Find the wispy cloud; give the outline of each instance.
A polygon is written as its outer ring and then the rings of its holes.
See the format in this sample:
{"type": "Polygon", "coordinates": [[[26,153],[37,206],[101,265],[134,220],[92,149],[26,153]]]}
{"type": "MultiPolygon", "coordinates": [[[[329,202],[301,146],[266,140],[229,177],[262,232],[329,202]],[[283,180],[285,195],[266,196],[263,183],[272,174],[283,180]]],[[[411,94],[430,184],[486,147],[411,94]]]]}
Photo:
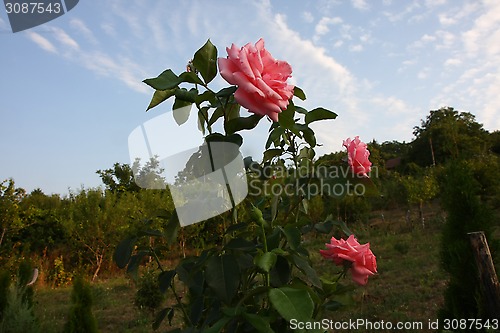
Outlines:
{"type": "Polygon", "coordinates": [[[61,43],[64,48],[68,48],[74,50],[79,50],[80,48],[79,44],[63,30],[59,28],[53,27],[52,27],[51,31],[52,31],[56,39],[61,43]]]}
{"type": "Polygon", "coordinates": [[[500,129],[500,119],[497,114],[500,109],[500,69],[500,6],[499,1],[486,1],[480,7],[475,3],[474,7],[469,4],[456,11],[462,19],[469,18],[468,29],[461,32],[461,45],[457,38],[452,45],[453,54],[445,60],[444,64],[449,71],[454,71],[458,77],[455,81],[445,86],[432,100],[435,105],[454,105],[459,108],[472,112],[478,116],[478,120],[484,123],[487,129],[500,129]]]}
{"type": "Polygon", "coordinates": [[[362,10],[368,10],[370,8],[368,4],[365,0],[351,0],[352,6],[357,9],[362,10]]]}
{"type": "Polygon", "coordinates": [[[338,17],[322,17],[315,27],[315,34],[314,39],[318,39],[323,35],[327,34],[330,30],[330,26],[333,25],[337,25],[342,23],[343,22],[342,18],[338,17]]]}
{"type": "Polygon", "coordinates": [[[28,38],[45,51],[53,53],[57,53],[57,49],[55,47],[49,40],[37,33],[32,31],[28,31],[27,34],[28,38]]]}
{"type": "Polygon", "coordinates": [[[3,30],[8,28],[7,25],[4,20],[0,17],[0,30],[3,30]]]}
{"type": "Polygon", "coordinates": [[[312,23],[314,21],[314,17],[311,12],[305,11],[307,12],[303,12],[302,15],[303,20],[308,23],[312,23]]]}
{"type": "Polygon", "coordinates": [[[441,25],[447,27],[462,22],[476,12],[480,7],[480,2],[479,1],[475,2],[470,2],[466,3],[461,7],[449,9],[445,12],[438,14],[438,19],[441,25]]]}
{"type": "Polygon", "coordinates": [[[97,44],[98,42],[96,38],[93,33],[81,19],[75,18],[70,20],[70,26],[74,29],[80,34],[88,41],[93,44],[97,44]]]}

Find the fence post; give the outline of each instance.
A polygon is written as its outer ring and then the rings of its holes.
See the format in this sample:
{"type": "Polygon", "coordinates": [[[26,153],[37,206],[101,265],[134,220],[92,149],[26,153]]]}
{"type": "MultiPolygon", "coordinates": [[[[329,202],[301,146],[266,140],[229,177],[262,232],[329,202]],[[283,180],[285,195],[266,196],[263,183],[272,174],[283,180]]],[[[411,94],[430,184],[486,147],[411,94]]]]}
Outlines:
{"type": "Polygon", "coordinates": [[[485,303],[485,309],[489,318],[500,318],[500,286],[487,242],[484,232],[481,231],[475,232],[468,233],[476,262],[478,268],[481,292],[482,292],[485,303]]]}

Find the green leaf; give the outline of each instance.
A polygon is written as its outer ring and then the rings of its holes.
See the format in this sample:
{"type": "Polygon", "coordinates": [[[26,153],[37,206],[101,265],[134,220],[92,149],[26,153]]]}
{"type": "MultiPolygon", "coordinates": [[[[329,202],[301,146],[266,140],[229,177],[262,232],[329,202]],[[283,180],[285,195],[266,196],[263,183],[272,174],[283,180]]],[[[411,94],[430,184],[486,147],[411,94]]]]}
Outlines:
{"type": "Polygon", "coordinates": [[[169,69],[168,69],[163,72],[157,77],[143,80],[143,82],[147,84],[153,88],[157,90],[169,90],[179,86],[177,85],[183,81],[178,76],[169,69]]]}
{"type": "Polygon", "coordinates": [[[206,40],[208,41],[195,53],[193,60],[193,64],[199,72],[203,78],[206,84],[213,80],[217,73],[217,51],[216,47],[212,44],[210,40],[206,40]]]}
{"type": "Polygon", "coordinates": [[[222,89],[215,94],[218,97],[228,97],[232,95],[237,89],[237,86],[231,86],[222,89]]]}
{"type": "Polygon", "coordinates": [[[294,104],[290,101],[287,108],[280,113],[279,114],[279,118],[278,118],[280,126],[292,130],[293,127],[295,123],[294,117],[295,113],[295,108],[294,104]]]}
{"type": "Polygon", "coordinates": [[[243,143],[243,139],[242,136],[238,134],[224,135],[223,135],[219,133],[213,133],[208,135],[207,135],[205,139],[206,142],[226,142],[233,143],[239,146],[240,148],[243,143]]]}
{"type": "Polygon", "coordinates": [[[273,159],[272,158],[279,156],[280,156],[283,154],[283,150],[280,148],[272,148],[274,149],[269,149],[264,152],[263,157],[263,162],[269,161],[273,159]]]}
{"type": "Polygon", "coordinates": [[[176,271],[174,270],[171,270],[167,271],[163,271],[158,275],[159,288],[161,292],[165,293],[172,284],[172,281],[175,275],[176,275],[176,271]]]}
{"type": "Polygon", "coordinates": [[[274,221],[276,218],[278,214],[278,205],[280,201],[281,196],[277,194],[274,194],[271,201],[271,221],[274,221]]]}
{"type": "Polygon", "coordinates": [[[130,260],[134,247],[135,243],[138,239],[135,237],[128,237],[120,242],[116,248],[114,254],[114,260],[118,267],[121,269],[125,268],[130,260]]]}
{"type": "Polygon", "coordinates": [[[152,325],[153,330],[157,330],[160,326],[163,321],[167,315],[169,315],[174,310],[171,308],[164,308],[157,314],[154,321],[152,325]]]}
{"type": "Polygon", "coordinates": [[[354,233],[349,229],[344,221],[338,220],[334,220],[333,222],[332,220],[332,225],[340,227],[343,232],[348,236],[349,236],[354,233]]]}
{"type": "Polygon", "coordinates": [[[304,108],[299,106],[295,106],[295,111],[298,113],[304,114],[304,115],[308,113],[308,111],[304,108]]]}
{"type": "Polygon", "coordinates": [[[196,99],[198,95],[198,90],[194,88],[192,88],[188,91],[187,89],[183,88],[179,88],[175,90],[175,94],[176,100],[180,100],[191,103],[195,103],[196,99]]]}
{"type": "Polygon", "coordinates": [[[208,285],[215,293],[220,300],[227,304],[229,304],[236,294],[240,280],[239,266],[234,256],[227,254],[220,256],[214,256],[207,260],[206,275],[206,281],[208,285]]]}
{"type": "Polygon", "coordinates": [[[255,264],[262,270],[267,273],[268,273],[275,264],[277,259],[277,255],[275,253],[271,252],[267,252],[255,257],[255,264]]]}
{"type": "MultiPolygon", "coordinates": [[[[271,281],[271,285],[275,287],[280,287],[284,285],[289,283],[291,276],[291,271],[292,273],[291,267],[287,259],[281,255],[278,255],[277,260],[275,266],[271,269],[270,273],[271,281]]],[[[273,250],[274,253],[278,252],[273,250]]]]}
{"type": "Polygon", "coordinates": [[[303,90],[300,88],[296,86],[294,88],[294,96],[295,96],[302,100],[302,101],[306,100],[306,96],[303,90]]]}
{"type": "Polygon", "coordinates": [[[223,317],[219,320],[212,326],[209,328],[204,330],[203,333],[218,333],[222,332],[225,325],[233,318],[229,317],[225,317],[227,316],[223,317]]]}
{"type": "Polygon", "coordinates": [[[131,275],[134,279],[135,281],[138,277],[138,269],[141,262],[145,255],[147,255],[151,253],[148,251],[140,251],[136,254],[132,255],[128,264],[127,269],[127,273],[131,275]]]}
{"type": "Polygon", "coordinates": [[[263,117],[264,116],[254,114],[248,117],[240,117],[232,119],[226,122],[225,123],[225,130],[227,134],[232,134],[241,130],[249,130],[255,128],[259,122],[263,117]]]}
{"type": "Polygon", "coordinates": [[[288,321],[293,319],[304,322],[311,320],[314,308],[314,303],[309,293],[305,290],[298,289],[287,287],[283,287],[281,288],[274,288],[269,291],[269,298],[273,307],[277,310],[280,315],[288,321]]]}
{"type": "MultiPolygon", "coordinates": [[[[213,92],[209,91],[206,91],[201,94],[197,95],[195,98],[195,103],[199,106],[202,102],[206,101],[211,102],[214,100],[215,96],[213,92]]],[[[207,110],[209,109],[207,106],[207,110]]]]}
{"type": "Polygon", "coordinates": [[[189,119],[192,103],[181,100],[180,100],[176,98],[176,99],[173,106],[173,116],[175,120],[178,125],[182,125],[184,123],[189,119]]]}
{"type": "Polygon", "coordinates": [[[179,280],[183,282],[189,289],[189,291],[192,295],[190,297],[201,296],[205,289],[204,285],[205,283],[205,278],[203,273],[200,269],[200,264],[195,262],[188,262],[184,261],[179,264],[176,268],[176,270],[179,280]]]}
{"type": "Polygon", "coordinates": [[[224,115],[224,111],[222,107],[218,107],[220,108],[216,108],[216,109],[212,114],[208,123],[210,126],[218,120],[216,119],[218,119],[224,115]]]}
{"type": "Polygon", "coordinates": [[[252,242],[248,240],[241,238],[233,238],[225,245],[224,249],[236,250],[240,250],[247,251],[252,250],[256,248],[256,245],[252,242]]]}
{"type": "Polygon", "coordinates": [[[246,320],[248,322],[255,328],[257,332],[267,333],[271,333],[275,332],[271,329],[269,322],[269,318],[264,318],[263,316],[244,312],[242,315],[246,320]]]}
{"type": "Polygon", "coordinates": [[[178,230],[180,229],[180,225],[177,214],[174,210],[174,212],[167,223],[164,230],[165,238],[168,245],[172,244],[176,241],[177,237],[178,230]]]}
{"type": "Polygon", "coordinates": [[[307,113],[305,117],[305,121],[307,125],[315,121],[322,120],[331,119],[335,119],[337,116],[337,114],[329,110],[320,107],[315,109],[314,109],[307,113]]]}
{"type": "Polygon", "coordinates": [[[147,111],[155,107],[164,101],[168,99],[174,95],[176,89],[174,88],[175,89],[163,90],[156,90],[148,107],[146,111],[147,111]]]}
{"type": "Polygon", "coordinates": [[[265,147],[267,149],[272,145],[270,144],[275,143],[275,147],[277,145],[276,142],[285,131],[285,128],[281,127],[275,127],[270,133],[267,141],[265,147]]]}
{"type": "Polygon", "coordinates": [[[313,130],[307,126],[302,130],[302,131],[305,141],[309,144],[311,148],[314,148],[316,145],[316,139],[315,134],[313,130]]]}
{"type": "Polygon", "coordinates": [[[316,287],[321,288],[321,282],[316,272],[310,265],[308,261],[297,254],[296,254],[292,256],[295,266],[304,273],[312,284],[316,287]]]}
{"type": "Polygon", "coordinates": [[[344,306],[344,304],[340,302],[334,300],[330,300],[332,301],[329,301],[323,305],[324,308],[329,311],[335,311],[339,309],[344,306]]]}
{"type": "Polygon", "coordinates": [[[292,250],[296,250],[300,247],[301,243],[301,234],[299,229],[295,227],[290,226],[286,226],[285,228],[280,227],[282,231],[286,237],[289,245],[292,250]]]}
{"type": "Polygon", "coordinates": [[[199,77],[193,72],[184,72],[178,77],[184,82],[203,85],[203,83],[199,77]]]}

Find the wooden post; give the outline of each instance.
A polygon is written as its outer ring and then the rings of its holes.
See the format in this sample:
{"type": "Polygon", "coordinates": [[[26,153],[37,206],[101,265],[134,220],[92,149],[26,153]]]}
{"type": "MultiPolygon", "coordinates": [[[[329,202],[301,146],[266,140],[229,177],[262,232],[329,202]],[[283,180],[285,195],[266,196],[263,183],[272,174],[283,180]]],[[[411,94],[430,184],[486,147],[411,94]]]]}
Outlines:
{"type": "Polygon", "coordinates": [[[483,295],[485,309],[489,318],[500,318],[500,286],[490,252],[484,232],[481,231],[475,232],[468,233],[470,239],[476,262],[478,268],[481,292],[483,295]]]}

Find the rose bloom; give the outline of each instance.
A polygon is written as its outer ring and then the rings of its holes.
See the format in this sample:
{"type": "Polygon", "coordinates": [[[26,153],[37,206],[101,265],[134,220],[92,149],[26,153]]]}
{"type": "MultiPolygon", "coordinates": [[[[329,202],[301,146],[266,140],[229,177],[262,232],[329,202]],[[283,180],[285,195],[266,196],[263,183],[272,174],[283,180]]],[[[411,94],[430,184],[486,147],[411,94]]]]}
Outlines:
{"type": "Polygon", "coordinates": [[[347,147],[348,160],[348,164],[355,174],[359,174],[368,177],[367,173],[371,171],[371,166],[372,164],[369,160],[370,153],[367,147],[366,143],[364,143],[359,140],[359,136],[356,136],[353,141],[349,138],[343,141],[343,146],[347,147]]]}
{"type": "Polygon", "coordinates": [[[373,275],[377,272],[376,258],[370,249],[369,243],[361,245],[352,234],[347,240],[342,239],[338,240],[334,237],[332,237],[330,243],[325,244],[327,248],[326,250],[320,250],[320,254],[326,259],[332,260],[338,266],[350,265],[351,273],[353,281],[361,285],[365,285],[368,280],[368,276],[373,275]]]}
{"type": "Polygon", "coordinates": [[[228,58],[219,58],[218,63],[220,74],[228,83],[239,86],[234,95],[236,101],[251,112],[260,115],[265,115],[277,123],[278,115],[282,110],[286,109],[293,94],[294,86],[287,84],[287,79],[291,77],[292,69],[287,62],[274,59],[271,55],[264,47],[264,41],[262,38],[254,45],[249,43],[240,49],[232,43],[231,48],[226,48],[228,54],[228,58]]]}

